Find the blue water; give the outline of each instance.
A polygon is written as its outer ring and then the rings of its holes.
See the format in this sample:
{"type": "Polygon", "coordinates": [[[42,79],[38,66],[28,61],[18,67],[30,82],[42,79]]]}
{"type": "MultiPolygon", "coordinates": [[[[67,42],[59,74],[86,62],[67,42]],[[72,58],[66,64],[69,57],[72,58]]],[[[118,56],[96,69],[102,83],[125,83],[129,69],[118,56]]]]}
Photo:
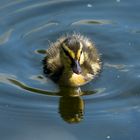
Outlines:
{"type": "Polygon", "coordinates": [[[107,139],[116,140],[139,140],[140,136],[139,132],[140,126],[140,69],[140,8],[140,1],[138,0],[65,0],[0,0],[0,139],[3,140],[75,140],[103,140],[107,139]],[[103,68],[101,73],[97,79],[82,87],[81,88],[82,96],[70,97],[65,97],[65,92],[59,91],[59,87],[50,80],[44,76],[41,62],[45,55],[43,51],[49,47],[49,42],[53,42],[62,35],[75,32],[80,33],[91,38],[95,43],[97,48],[101,54],[103,64],[103,68]]]}

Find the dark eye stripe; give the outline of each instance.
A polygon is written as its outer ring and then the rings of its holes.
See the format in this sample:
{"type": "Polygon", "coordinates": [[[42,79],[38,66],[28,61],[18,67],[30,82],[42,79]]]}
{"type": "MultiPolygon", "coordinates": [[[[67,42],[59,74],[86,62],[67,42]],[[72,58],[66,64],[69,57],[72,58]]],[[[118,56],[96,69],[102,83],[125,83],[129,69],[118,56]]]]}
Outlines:
{"type": "Polygon", "coordinates": [[[69,57],[72,62],[73,60],[74,59],[70,56],[69,52],[62,47],[64,52],[65,52],[65,54],[69,57]]]}
{"type": "Polygon", "coordinates": [[[82,52],[81,50],[80,55],[80,56],[78,60],[79,62],[81,57],[82,52]]]}

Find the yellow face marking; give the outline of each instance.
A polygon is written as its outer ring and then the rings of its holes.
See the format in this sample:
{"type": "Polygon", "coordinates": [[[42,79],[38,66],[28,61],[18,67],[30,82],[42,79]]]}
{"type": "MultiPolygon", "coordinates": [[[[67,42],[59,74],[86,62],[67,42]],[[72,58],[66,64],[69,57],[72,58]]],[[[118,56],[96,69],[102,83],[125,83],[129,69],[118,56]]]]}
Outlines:
{"type": "Polygon", "coordinates": [[[83,46],[81,42],[80,44],[80,47],[77,53],[77,60],[80,60],[80,58],[83,46]]]}
{"type": "Polygon", "coordinates": [[[78,50],[77,55],[77,60],[80,60],[81,52],[81,50],[78,50]]]}
{"type": "Polygon", "coordinates": [[[74,60],[75,57],[75,53],[71,50],[63,43],[63,47],[69,54],[74,60]]]}
{"type": "Polygon", "coordinates": [[[80,60],[79,61],[81,65],[84,63],[84,55],[85,54],[81,53],[80,60]]]}

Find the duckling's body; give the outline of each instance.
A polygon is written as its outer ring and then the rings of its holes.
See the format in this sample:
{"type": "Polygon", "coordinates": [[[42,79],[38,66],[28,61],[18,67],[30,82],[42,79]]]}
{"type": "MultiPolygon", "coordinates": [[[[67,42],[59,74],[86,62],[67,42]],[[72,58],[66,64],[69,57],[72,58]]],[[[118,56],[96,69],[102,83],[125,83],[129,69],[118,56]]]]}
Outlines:
{"type": "Polygon", "coordinates": [[[51,44],[49,49],[46,50],[46,55],[47,55],[43,61],[44,63],[44,71],[52,80],[60,85],[64,86],[68,86],[75,87],[83,85],[90,81],[97,75],[101,68],[101,64],[99,55],[93,43],[87,38],[83,36],[77,34],[73,34],[75,35],[66,36],[59,38],[56,42],[51,44]]]}

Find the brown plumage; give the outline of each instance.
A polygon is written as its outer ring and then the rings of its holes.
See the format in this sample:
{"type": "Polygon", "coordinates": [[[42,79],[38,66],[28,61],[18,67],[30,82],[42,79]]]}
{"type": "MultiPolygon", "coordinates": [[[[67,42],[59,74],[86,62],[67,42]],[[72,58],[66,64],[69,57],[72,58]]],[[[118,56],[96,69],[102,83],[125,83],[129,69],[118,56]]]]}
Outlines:
{"type": "Polygon", "coordinates": [[[87,38],[81,35],[77,34],[73,34],[73,35],[64,36],[59,38],[56,42],[51,44],[49,48],[46,51],[46,56],[43,61],[44,67],[44,73],[54,81],[60,85],[65,86],[70,86],[75,87],[80,86],[85,84],[91,80],[97,75],[101,68],[101,64],[99,55],[97,51],[93,42],[87,38]]]}

